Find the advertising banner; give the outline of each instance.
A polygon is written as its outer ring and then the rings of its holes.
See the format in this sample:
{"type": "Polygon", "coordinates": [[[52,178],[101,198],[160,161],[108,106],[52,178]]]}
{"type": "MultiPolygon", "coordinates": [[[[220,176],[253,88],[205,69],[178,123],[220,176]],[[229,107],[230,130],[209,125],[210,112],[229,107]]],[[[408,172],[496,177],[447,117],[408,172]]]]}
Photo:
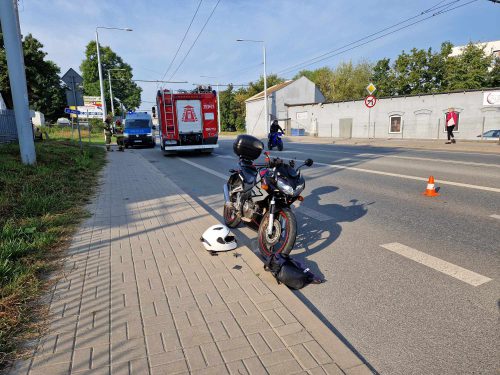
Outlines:
{"type": "MultiPolygon", "coordinates": [[[[75,109],[80,112],[78,116],[81,120],[93,118],[102,118],[103,114],[102,109],[94,106],[79,106],[75,109]]],[[[76,118],[76,114],[71,114],[70,116],[74,118],[76,118]]],[[[74,106],[70,106],[71,110],[76,108],[74,106]]]]}
{"type": "Polygon", "coordinates": [[[87,107],[100,107],[102,106],[101,101],[101,97],[99,96],[83,96],[84,106],[87,107]]]}

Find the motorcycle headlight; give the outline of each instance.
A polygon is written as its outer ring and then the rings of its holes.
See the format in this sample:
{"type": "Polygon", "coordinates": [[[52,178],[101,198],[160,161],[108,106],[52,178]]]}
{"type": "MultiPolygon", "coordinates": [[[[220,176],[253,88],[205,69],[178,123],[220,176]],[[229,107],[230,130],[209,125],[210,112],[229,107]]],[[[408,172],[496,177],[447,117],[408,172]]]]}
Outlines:
{"type": "Polygon", "coordinates": [[[289,185],[281,179],[278,179],[277,181],[277,185],[278,189],[288,195],[294,195],[294,189],[289,185]]]}
{"type": "Polygon", "coordinates": [[[304,180],[303,182],[297,185],[295,190],[294,191],[294,196],[297,196],[304,190],[305,184],[304,180]]]}
{"type": "Polygon", "coordinates": [[[124,137],[129,137],[129,134],[125,132],[123,134],[124,137]]]}
{"type": "Polygon", "coordinates": [[[152,133],[147,133],[146,136],[152,136],[152,133]]]}

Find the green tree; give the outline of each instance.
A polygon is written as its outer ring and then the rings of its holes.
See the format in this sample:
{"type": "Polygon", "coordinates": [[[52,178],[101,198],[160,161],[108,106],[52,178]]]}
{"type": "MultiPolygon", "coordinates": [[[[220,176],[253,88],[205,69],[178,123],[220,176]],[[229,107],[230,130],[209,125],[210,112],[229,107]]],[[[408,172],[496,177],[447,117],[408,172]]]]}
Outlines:
{"type": "Polygon", "coordinates": [[[379,96],[391,96],[395,95],[395,80],[394,71],[391,69],[390,60],[391,59],[385,58],[378,61],[374,66],[371,80],[377,88],[376,94],[379,96]]]}
{"type": "MultiPolygon", "coordinates": [[[[126,109],[134,109],[140,106],[141,100],[141,93],[142,89],[132,80],[133,75],[131,66],[123,61],[123,59],[119,56],[108,46],[104,46],[100,45],[100,55],[105,88],[105,92],[109,92],[109,86],[107,77],[109,69],[123,69],[123,71],[111,71],[113,95],[121,100],[126,109]]],[[[80,66],[83,79],[84,91],[85,95],[100,96],[100,90],[98,70],[96,42],[91,40],[86,47],[85,54],[85,58],[80,66]]],[[[106,99],[107,108],[111,108],[109,98],[106,99]]],[[[119,108],[118,102],[114,102],[115,109],[119,108]]]]}
{"type": "Polygon", "coordinates": [[[481,89],[488,86],[491,81],[490,69],[494,61],[492,55],[485,54],[484,47],[475,46],[473,43],[469,43],[463,50],[461,54],[457,56],[449,57],[446,62],[446,70],[445,77],[447,84],[447,89],[452,90],[481,89]]]}
{"type": "MultiPolygon", "coordinates": [[[[60,69],[54,62],[45,59],[47,54],[42,50],[43,45],[29,33],[22,41],[24,59],[28,94],[30,108],[43,113],[48,121],[52,121],[62,114],[65,104],[65,96],[59,77],[60,69]]],[[[12,108],[12,100],[3,36],[0,32],[0,91],[5,101],[8,108],[12,108]]]]}
{"type": "Polygon", "coordinates": [[[235,102],[235,96],[233,90],[233,86],[229,85],[226,90],[220,92],[219,95],[220,105],[221,125],[222,131],[232,131],[236,129],[236,120],[237,114],[235,102]]]}
{"type": "Polygon", "coordinates": [[[496,57],[494,62],[490,72],[489,71],[488,83],[488,87],[493,87],[497,88],[500,87],[500,57],[496,57]]]}
{"type": "MultiPolygon", "coordinates": [[[[250,97],[264,91],[264,81],[263,76],[261,76],[258,81],[249,83],[249,87],[247,89],[248,97],[250,97]]],[[[267,76],[267,87],[269,88],[280,83],[282,83],[286,80],[274,74],[270,74],[272,75],[267,76]]]]}
{"type": "Polygon", "coordinates": [[[369,82],[372,76],[372,66],[369,62],[363,61],[353,66],[352,61],[340,63],[336,68],[333,73],[334,90],[333,91],[333,100],[337,101],[359,99],[365,96],[365,89],[369,82]]]}

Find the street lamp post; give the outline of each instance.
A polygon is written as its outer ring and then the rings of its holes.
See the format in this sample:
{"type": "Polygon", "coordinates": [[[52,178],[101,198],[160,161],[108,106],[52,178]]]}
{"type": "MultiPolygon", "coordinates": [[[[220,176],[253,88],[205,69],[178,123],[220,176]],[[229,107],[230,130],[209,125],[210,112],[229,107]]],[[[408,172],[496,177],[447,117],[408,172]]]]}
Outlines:
{"type": "Polygon", "coordinates": [[[105,121],[106,117],[106,106],[104,94],[104,89],[102,69],[100,57],[100,49],[98,35],[98,29],[123,30],[121,31],[132,31],[132,29],[128,28],[105,27],[98,26],[97,28],[96,26],[96,44],[98,64],[98,69],[100,86],[101,100],[103,115],[103,121],[105,121]]]}
{"type": "MultiPolygon", "coordinates": [[[[221,131],[221,127],[220,108],[220,104],[219,87],[219,83],[216,84],[217,89],[217,93],[216,91],[217,97],[217,113],[218,133],[222,132],[221,131]]],[[[216,78],[218,77],[205,76],[201,76],[199,77],[206,78],[216,78]]]]}
{"type": "Polygon", "coordinates": [[[260,40],[259,40],[237,39],[238,42],[247,42],[262,43],[263,51],[263,63],[264,85],[264,96],[265,118],[265,128],[268,134],[269,132],[269,116],[268,107],[267,86],[266,64],[266,54],[265,41],[261,40],[260,40]]]}
{"type": "Polygon", "coordinates": [[[19,144],[21,159],[23,164],[32,165],[36,165],[36,155],[33,137],[33,130],[31,124],[24,60],[19,23],[17,6],[17,2],[8,1],[0,1],[0,17],[1,29],[5,46],[7,67],[10,84],[19,144]]]}
{"type": "Polygon", "coordinates": [[[108,77],[110,94],[111,110],[113,117],[115,113],[114,107],[112,87],[111,78],[111,71],[126,71],[126,69],[118,68],[114,69],[109,69],[108,72],[108,77]]]}

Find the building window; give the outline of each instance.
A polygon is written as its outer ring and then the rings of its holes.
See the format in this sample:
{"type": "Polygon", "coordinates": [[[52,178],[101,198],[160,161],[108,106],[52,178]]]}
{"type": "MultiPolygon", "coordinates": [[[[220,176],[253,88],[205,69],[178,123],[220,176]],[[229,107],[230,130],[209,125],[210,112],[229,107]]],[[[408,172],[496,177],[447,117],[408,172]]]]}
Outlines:
{"type": "Polygon", "coordinates": [[[402,117],[398,115],[396,116],[391,116],[390,119],[390,126],[389,133],[401,133],[401,127],[402,117]]]}

